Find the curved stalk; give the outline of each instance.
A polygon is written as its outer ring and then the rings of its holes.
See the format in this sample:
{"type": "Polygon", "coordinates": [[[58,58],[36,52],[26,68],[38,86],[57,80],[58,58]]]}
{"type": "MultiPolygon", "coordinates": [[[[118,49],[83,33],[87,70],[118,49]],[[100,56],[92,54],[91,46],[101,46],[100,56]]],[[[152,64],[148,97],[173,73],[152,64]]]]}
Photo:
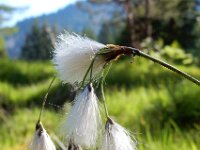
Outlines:
{"type": "Polygon", "coordinates": [[[104,93],[104,89],[103,82],[104,80],[102,78],[101,85],[101,90],[103,103],[105,112],[107,118],[109,118],[108,110],[107,107],[104,93]]]}
{"type": "Polygon", "coordinates": [[[57,76],[54,76],[50,83],[46,93],[44,97],[42,105],[39,116],[38,121],[39,122],[40,122],[43,111],[46,103],[49,92],[50,89],[56,77],[57,76]]]}
{"type": "Polygon", "coordinates": [[[107,75],[109,71],[112,64],[113,63],[110,63],[107,69],[103,71],[102,75],[101,84],[101,91],[103,103],[106,117],[108,118],[106,119],[109,119],[109,115],[107,106],[106,101],[106,99],[104,93],[104,82],[107,75]]]}
{"type": "Polygon", "coordinates": [[[92,61],[89,66],[83,78],[82,83],[80,87],[81,89],[84,85],[84,83],[86,79],[89,72],[90,71],[91,71],[90,74],[90,80],[91,82],[92,74],[92,70],[91,70],[93,67],[94,62],[96,57],[95,56],[92,60],[92,61]]]}
{"type": "Polygon", "coordinates": [[[152,60],[152,61],[161,65],[180,75],[194,83],[199,86],[200,86],[200,82],[199,80],[184,72],[165,62],[156,58],[153,57],[143,52],[138,49],[137,49],[130,47],[124,47],[125,49],[130,50],[132,51],[133,55],[141,56],[147,59],[152,60]]]}

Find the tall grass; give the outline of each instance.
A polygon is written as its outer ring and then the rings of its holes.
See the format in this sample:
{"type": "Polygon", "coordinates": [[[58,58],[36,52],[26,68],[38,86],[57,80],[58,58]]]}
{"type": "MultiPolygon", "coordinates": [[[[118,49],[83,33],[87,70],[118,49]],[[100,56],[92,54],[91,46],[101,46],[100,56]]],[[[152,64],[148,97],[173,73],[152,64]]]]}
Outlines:
{"type": "Polygon", "coordinates": [[[0,69],[1,67],[0,76],[0,80],[11,84],[17,86],[25,85],[42,81],[42,80],[46,80],[47,78],[53,76],[51,75],[55,74],[55,71],[52,64],[49,62],[30,62],[28,63],[23,61],[7,60],[1,60],[0,63],[0,69]]]}
{"type": "MultiPolygon", "coordinates": [[[[138,141],[139,150],[175,150],[179,149],[184,150],[195,150],[200,149],[200,144],[199,140],[200,136],[200,100],[199,96],[200,92],[200,88],[177,75],[155,64],[139,58],[135,60],[131,63],[128,59],[114,63],[106,80],[106,99],[111,117],[130,130],[138,141]]],[[[24,149],[27,144],[31,139],[37,119],[42,99],[50,82],[51,78],[55,72],[51,63],[47,62],[38,62],[30,63],[19,61],[0,61],[1,70],[0,75],[0,147],[5,150],[18,150],[24,149]]],[[[57,134],[58,123],[64,116],[64,111],[60,109],[67,100],[73,98],[74,94],[69,90],[72,88],[67,85],[63,86],[57,79],[50,93],[45,113],[43,117],[45,126],[51,134],[57,134]]],[[[193,75],[200,79],[200,69],[195,66],[185,66],[177,65],[177,67],[193,75]]]]}
{"type": "MultiPolygon", "coordinates": [[[[6,119],[0,124],[1,131],[0,129],[0,145],[2,150],[18,150],[26,149],[28,144],[30,144],[30,142],[35,131],[35,125],[37,121],[39,113],[39,108],[34,108],[34,107],[30,109],[25,108],[16,110],[12,115],[6,115],[6,119]]],[[[57,130],[58,126],[55,122],[57,122],[60,120],[60,116],[53,111],[49,110],[45,110],[44,115],[42,118],[45,127],[50,134],[55,134],[57,130]]]]}

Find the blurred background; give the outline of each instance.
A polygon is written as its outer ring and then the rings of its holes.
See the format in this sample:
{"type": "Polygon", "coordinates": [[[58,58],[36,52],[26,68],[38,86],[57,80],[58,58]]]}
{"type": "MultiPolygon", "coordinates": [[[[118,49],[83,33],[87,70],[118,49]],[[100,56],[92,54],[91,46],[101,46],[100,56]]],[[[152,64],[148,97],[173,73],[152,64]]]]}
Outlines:
{"type": "MultiPolygon", "coordinates": [[[[162,59],[199,79],[200,79],[200,0],[87,0],[83,1],[73,0],[51,0],[47,1],[31,0],[0,0],[0,149],[7,150],[20,150],[25,149],[32,137],[42,101],[51,79],[56,72],[51,61],[53,48],[57,35],[65,30],[88,36],[93,39],[106,44],[110,43],[133,46],[142,50],[151,55],[162,59]]],[[[200,149],[200,88],[187,80],[156,64],[142,58],[131,58],[123,57],[118,62],[114,62],[106,80],[106,96],[110,114],[118,122],[132,132],[138,142],[139,150],[196,150],[200,149]]],[[[70,105],[65,103],[73,99],[75,90],[69,85],[64,85],[57,79],[51,90],[44,114],[42,119],[47,130],[54,138],[58,132],[59,124],[65,116],[63,115],[69,110],[70,105]]]]}

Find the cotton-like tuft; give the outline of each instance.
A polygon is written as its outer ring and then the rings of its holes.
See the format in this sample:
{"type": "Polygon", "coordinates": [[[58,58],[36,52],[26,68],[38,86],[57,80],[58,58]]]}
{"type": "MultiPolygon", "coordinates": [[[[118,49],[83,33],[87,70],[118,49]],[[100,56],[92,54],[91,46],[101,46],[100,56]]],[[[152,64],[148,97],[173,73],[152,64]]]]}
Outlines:
{"type": "Polygon", "coordinates": [[[135,150],[137,149],[135,141],[132,140],[129,132],[121,126],[115,122],[113,120],[109,119],[106,124],[106,129],[102,146],[102,150],[135,150]]]}
{"type": "MultiPolygon", "coordinates": [[[[76,34],[71,34],[67,32],[63,34],[59,35],[56,44],[55,43],[54,57],[53,61],[55,65],[61,79],[64,83],[70,83],[72,84],[77,82],[79,83],[83,80],[84,76],[92,61],[92,60],[95,56],[95,55],[98,51],[106,46],[102,44],[92,40],[86,37],[82,37],[76,34]]],[[[93,77],[96,77],[101,71],[106,62],[105,62],[104,58],[99,56],[95,60],[93,67],[93,77]]]]}
{"type": "Polygon", "coordinates": [[[67,119],[62,126],[61,131],[63,135],[67,142],[68,143],[72,142],[76,145],[79,145],[85,147],[85,148],[94,147],[96,146],[98,137],[99,137],[100,129],[101,125],[102,125],[100,113],[98,107],[98,101],[97,97],[94,92],[94,90],[91,84],[85,87],[83,91],[80,91],[78,95],[76,97],[70,113],[69,112],[68,117],[67,119]]]}
{"type": "Polygon", "coordinates": [[[29,147],[29,150],[56,150],[56,148],[54,144],[44,128],[43,128],[41,123],[38,123],[36,127],[36,129],[34,137],[29,147]]]}

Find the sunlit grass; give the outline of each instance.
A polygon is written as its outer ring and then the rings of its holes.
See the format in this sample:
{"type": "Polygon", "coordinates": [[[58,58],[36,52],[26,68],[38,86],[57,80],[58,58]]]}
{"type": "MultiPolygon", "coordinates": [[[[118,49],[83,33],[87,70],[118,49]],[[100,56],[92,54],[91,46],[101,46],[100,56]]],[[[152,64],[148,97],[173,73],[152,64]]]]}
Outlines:
{"type": "MultiPolygon", "coordinates": [[[[130,87],[143,86],[147,87],[150,86],[154,86],[165,85],[167,88],[169,84],[173,86],[177,83],[184,82],[191,82],[186,79],[159,65],[148,60],[147,60],[140,58],[136,58],[131,61],[130,59],[122,62],[114,62],[111,68],[107,78],[107,83],[113,85],[111,86],[116,85],[120,87],[123,86],[130,87]]],[[[175,65],[176,67],[185,72],[197,78],[200,78],[200,69],[196,66],[187,66],[175,65]]]]}
{"type": "MultiPolygon", "coordinates": [[[[200,135],[200,126],[199,122],[200,112],[200,88],[177,75],[155,64],[139,58],[131,62],[127,60],[113,64],[113,65],[106,81],[105,92],[110,115],[116,121],[131,131],[138,141],[139,150],[195,150],[200,149],[200,145],[199,141],[200,135]]],[[[1,69],[0,74],[0,147],[4,150],[19,150],[24,149],[31,139],[34,132],[35,124],[37,120],[42,99],[47,89],[51,79],[55,71],[51,63],[47,62],[40,62],[30,63],[18,61],[15,62],[3,61],[0,64],[1,69]],[[32,104],[37,103],[37,105],[32,104]]],[[[59,123],[64,113],[60,114],[47,103],[47,108],[43,117],[44,127],[52,134],[57,134],[59,123]]],[[[61,105],[66,101],[66,97],[70,95],[69,88],[61,86],[60,81],[56,79],[49,96],[48,102],[61,105]]],[[[193,75],[198,78],[200,77],[200,69],[195,66],[184,66],[178,65],[177,67],[193,75]]],[[[104,114],[102,110],[102,115],[104,114]]]]}
{"type": "MultiPolygon", "coordinates": [[[[39,108],[23,108],[25,109],[20,109],[7,116],[6,115],[6,120],[3,121],[0,125],[1,130],[0,131],[0,141],[1,149],[6,150],[12,149],[13,150],[20,148],[22,149],[26,149],[28,144],[29,144],[35,131],[35,125],[37,121],[39,113],[39,108]]],[[[55,134],[57,130],[58,126],[57,122],[58,122],[60,118],[59,114],[54,111],[46,110],[45,111],[43,115],[42,120],[47,131],[51,134],[55,134]]]]}
{"type": "Polygon", "coordinates": [[[5,98],[10,103],[16,104],[17,106],[17,103],[22,103],[27,101],[41,93],[45,93],[47,89],[48,85],[49,84],[51,79],[47,79],[47,80],[34,84],[22,86],[15,87],[12,85],[8,83],[4,82],[0,82],[1,86],[0,85],[0,90],[1,96],[5,98]]]}
{"type": "Polygon", "coordinates": [[[1,67],[0,76],[0,80],[6,82],[7,82],[15,86],[24,85],[25,83],[25,85],[42,81],[42,80],[46,80],[49,77],[53,76],[54,73],[55,75],[55,71],[53,67],[53,64],[49,62],[29,62],[10,60],[1,60],[0,63],[0,69],[1,67]]]}
{"type": "MultiPolygon", "coordinates": [[[[196,136],[191,137],[197,129],[192,128],[190,129],[185,129],[181,127],[189,123],[185,121],[185,124],[181,124],[177,125],[175,121],[180,121],[172,119],[179,119],[174,117],[180,115],[177,110],[173,110],[173,108],[168,108],[173,105],[173,98],[167,91],[164,87],[157,91],[152,88],[149,89],[141,88],[130,90],[127,92],[124,88],[112,90],[112,92],[107,91],[107,101],[109,108],[110,115],[118,122],[119,122],[130,130],[139,142],[139,149],[157,150],[176,150],[180,148],[184,150],[192,149],[197,150],[200,146],[199,139],[200,133],[196,133],[195,132],[196,136]],[[157,105],[158,102],[161,105],[157,105]]],[[[187,112],[181,116],[183,117],[187,117],[187,113],[189,114],[192,112],[187,112]]],[[[199,93],[200,89],[197,90],[195,94],[199,93]]],[[[199,129],[200,125],[196,124],[199,129]]],[[[180,90],[176,92],[182,92],[180,90]]],[[[179,107],[178,109],[184,109],[179,107]]],[[[193,110],[193,107],[189,108],[193,110]]],[[[196,94],[196,99],[198,97],[196,94]]],[[[184,105],[188,105],[187,103],[184,105]]],[[[196,104],[196,102],[193,103],[196,104]]]]}

